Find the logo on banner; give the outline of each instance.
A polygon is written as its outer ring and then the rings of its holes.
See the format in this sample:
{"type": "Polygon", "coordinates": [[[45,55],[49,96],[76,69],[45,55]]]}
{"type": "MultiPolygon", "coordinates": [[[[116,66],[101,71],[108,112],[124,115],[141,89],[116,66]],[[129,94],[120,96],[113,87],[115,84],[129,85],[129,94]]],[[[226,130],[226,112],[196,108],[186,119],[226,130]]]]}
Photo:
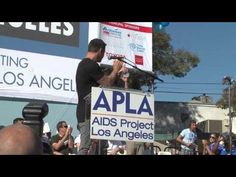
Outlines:
{"type": "Polygon", "coordinates": [[[143,56],[137,55],[135,55],[135,64],[142,65],[143,65],[143,56]]]}
{"type": "Polygon", "coordinates": [[[144,49],[143,45],[136,44],[134,43],[130,43],[129,46],[131,50],[131,51],[136,52],[141,52],[141,53],[145,52],[145,47],[144,49]]]}
{"type": "Polygon", "coordinates": [[[117,38],[121,38],[121,34],[122,34],[120,30],[116,29],[113,29],[105,26],[105,27],[102,28],[102,31],[104,35],[107,35],[111,37],[117,38]]]}

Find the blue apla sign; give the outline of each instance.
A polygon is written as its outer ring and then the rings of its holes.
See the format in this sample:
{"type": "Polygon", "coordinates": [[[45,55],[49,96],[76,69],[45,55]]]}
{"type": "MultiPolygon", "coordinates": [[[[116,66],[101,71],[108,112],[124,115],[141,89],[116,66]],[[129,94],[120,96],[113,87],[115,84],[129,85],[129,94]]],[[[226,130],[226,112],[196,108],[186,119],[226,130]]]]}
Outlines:
{"type": "Polygon", "coordinates": [[[90,132],[91,138],[99,139],[121,140],[126,141],[153,142],[154,138],[154,98],[153,94],[147,94],[140,92],[129,91],[99,88],[94,87],[92,90],[91,117],[91,128],[90,132]]]}

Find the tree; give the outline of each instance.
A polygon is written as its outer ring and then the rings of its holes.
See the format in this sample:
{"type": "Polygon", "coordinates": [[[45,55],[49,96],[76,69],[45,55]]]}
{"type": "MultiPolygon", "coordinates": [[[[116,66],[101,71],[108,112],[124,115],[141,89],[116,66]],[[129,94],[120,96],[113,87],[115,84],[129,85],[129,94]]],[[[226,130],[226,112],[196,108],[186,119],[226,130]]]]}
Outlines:
{"type": "MultiPolygon", "coordinates": [[[[153,32],[153,69],[156,75],[171,75],[177,77],[182,77],[186,76],[189,71],[191,71],[192,68],[197,67],[198,63],[199,63],[199,59],[197,55],[183,49],[180,49],[174,50],[171,44],[170,45],[171,39],[171,38],[169,34],[168,35],[164,29],[157,32],[153,32]]],[[[150,86],[152,82],[151,82],[149,77],[143,75],[142,73],[137,72],[131,74],[130,81],[131,81],[130,88],[140,89],[142,85],[150,86]]]]}
{"type": "Polygon", "coordinates": [[[171,44],[170,45],[171,39],[171,38],[169,34],[168,34],[163,30],[157,32],[153,32],[153,67],[156,74],[161,75],[172,75],[176,77],[182,77],[186,76],[189,71],[191,71],[192,68],[197,67],[198,63],[199,63],[199,59],[197,55],[188,51],[181,49],[174,50],[171,44]]]}
{"type": "MultiPolygon", "coordinates": [[[[228,108],[229,106],[228,93],[229,95],[228,90],[229,92],[228,87],[223,90],[223,94],[221,98],[219,98],[221,99],[217,101],[216,105],[221,108],[224,109],[228,108]]],[[[232,84],[231,88],[230,92],[231,90],[231,105],[233,108],[232,116],[235,117],[236,109],[236,84],[234,84],[236,83],[232,84]]]]}

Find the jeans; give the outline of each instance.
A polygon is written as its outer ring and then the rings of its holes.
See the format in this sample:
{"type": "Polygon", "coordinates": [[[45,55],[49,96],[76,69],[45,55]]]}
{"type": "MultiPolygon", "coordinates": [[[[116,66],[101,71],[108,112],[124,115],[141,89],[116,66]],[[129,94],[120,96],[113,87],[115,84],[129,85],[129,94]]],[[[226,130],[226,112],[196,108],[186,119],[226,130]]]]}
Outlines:
{"type": "Polygon", "coordinates": [[[128,141],[127,143],[126,141],[127,149],[127,154],[130,155],[144,155],[145,147],[143,142],[134,142],[128,141]]]}
{"type": "Polygon", "coordinates": [[[90,120],[88,119],[86,120],[84,120],[86,121],[78,124],[79,125],[78,127],[81,134],[81,138],[80,147],[78,153],[78,155],[88,155],[88,151],[90,147],[91,143],[90,134],[90,120]]]}
{"type": "Polygon", "coordinates": [[[195,155],[195,152],[192,150],[185,149],[181,148],[180,155],[195,155]]]}

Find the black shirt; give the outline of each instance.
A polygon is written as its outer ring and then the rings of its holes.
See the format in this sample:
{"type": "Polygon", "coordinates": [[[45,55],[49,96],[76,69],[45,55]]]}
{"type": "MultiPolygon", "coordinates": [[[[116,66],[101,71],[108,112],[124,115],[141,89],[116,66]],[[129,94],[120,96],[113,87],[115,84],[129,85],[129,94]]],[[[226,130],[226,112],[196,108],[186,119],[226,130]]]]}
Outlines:
{"type": "Polygon", "coordinates": [[[78,98],[77,113],[77,117],[78,123],[84,122],[86,120],[84,119],[89,119],[91,118],[87,116],[89,115],[85,115],[86,110],[85,112],[86,107],[84,97],[90,93],[91,93],[91,87],[96,87],[100,85],[96,82],[99,80],[103,77],[104,74],[103,74],[102,70],[98,64],[94,61],[88,58],[84,58],[79,64],[77,69],[76,78],[76,83],[78,98]]]}
{"type": "MultiPolygon", "coordinates": [[[[67,139],[64,143],[59,149],[58,152],[63,153],[61,154],[68,155],[70,153],[72,153],[72,148],[71,150],[68,146],[68,139],[70,138],[67,138],[67,139]]],[[[51,140],[51,144],[56,143],[57,143],[64,137],[60,137],[57,133],[57,135],[52,136],[51,140]]],[[[71,138],[74,140],[72,136],[71,138]]]]}

